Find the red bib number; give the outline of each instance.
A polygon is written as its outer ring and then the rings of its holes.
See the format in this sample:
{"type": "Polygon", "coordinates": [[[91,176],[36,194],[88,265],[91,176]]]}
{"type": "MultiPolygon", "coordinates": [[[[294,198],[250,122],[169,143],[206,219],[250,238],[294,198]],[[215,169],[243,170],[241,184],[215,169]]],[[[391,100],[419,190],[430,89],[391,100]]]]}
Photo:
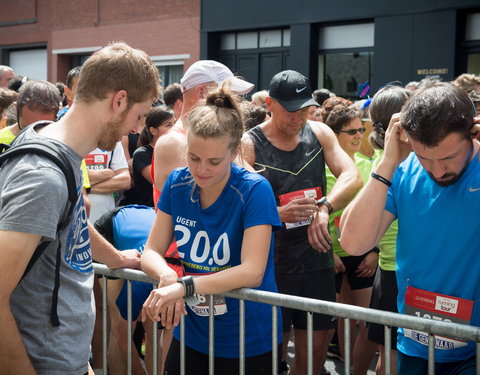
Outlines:
{"type": "MultiPolygon", "coordinates": [[[[470,324],[474,303],[473,301],[436,293],[408,286],[405,295],[405,313],[411,315],[435,320],[465,324],[470,324]]],[[[445,350],[456,349],[467,345],[468,344],[464,341],[437,336],[435,338],[435,348],[445,350]]],[[[428,333],[408,329],[404,329],[404,336],[409,338],[423,345],[428,346],[428,333]]]]}

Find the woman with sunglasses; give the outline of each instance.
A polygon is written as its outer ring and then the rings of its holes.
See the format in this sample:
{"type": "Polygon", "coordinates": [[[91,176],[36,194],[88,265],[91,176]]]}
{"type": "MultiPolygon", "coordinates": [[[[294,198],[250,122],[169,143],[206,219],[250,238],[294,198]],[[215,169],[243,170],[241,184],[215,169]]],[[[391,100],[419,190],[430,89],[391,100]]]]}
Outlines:
{"type": "Polygon", "coordinates": [[[133,155],[133,164],[132,162],[133,172],[134,191],[133,198],[128,203],[140,204],[152,207],[154,206],[152,191],[152,178],[150,174],[150,169],[152,161],[153,149],[158,138],[174,126],[175,120],[174,114],[172,110],[166,107],[158,106],[151,109],[146,118],[146,124],[140,134],[139,141],[140,147],[136,149],[133,155]]]}
{"type": "MultiPolygon", "coordinates": [[[[273,231],[281,226],[272,189],[268,181],[258,174],[249,172],[233,163],[239,153],[244,126],[237,100],[227,88],[221,87],[207,95],[206,104],[198,106],[190,112],[187,122],[187,167],[174,170],[167,179],[158,206],[158,211],[142,257],[142,269],[151,277],[160,281],[159,288],[152,291],[144,305],[142,316],[161,323],[168,328],[178,323],[182,310],[187,312],[185,319],[185,368],[187,374],[209,374],[209,295],[214,295],[214,367],[217,374],[237,374],[239,367],[239,299],[223,297],[221,293],[243,287],[276,292],[273,261],[273,231]],[[163,256],[174,235],[186,276],[180,279],[167,265],[163,256]],[[183,296],[188,306],[184,307],[183,296]]],[[[269,305],[245,301],[245,374],[272,374],[272,313],[269,305]]],[[[180,331],[178,325],[174,331],[174,338],[166,362],[166,371],[170,375],[180,374],[180,331]]],[[[276,329],[281,342],[281,320],[279,316],[276,329]]]]}
{"type": "MultiPolygon", "coordinates": [[[[364,307],[368,307],[374,278],[378,260],[378,253],[375,249],[362,256],[350,256],[342,249],[339,242],[340,232],[339,228],[342,209],[330,215],[329,227],[332,241],[337,298],[338,302],[364,307]]],[[[355,162],[365,183],[368,179],[371,169],[372,163],[364,158],[356,155],[360,149],[362,138],[366,130],[361,121],[362,114],[360,109],[349,101],[339,97],[326,99],[322,106],[322,117],[324,121],[335,133],[341,147],[355,162]]],[[[358,322],[360,326],[358,334],[355,326],[356,322],[351,321],[351,339],[353,374],[366,374],[375,351],[375,345],[366,339],[366,326],[364,321],[358,322]]],[[[343,319],[339,319],[338,336],[340,344],[340,352],[343,353],[344,332],[343,325],[343,319]]],[[[327,180],[327,193],[335,185],[336,178],[327,168],[326,172],[327,180]]]]}

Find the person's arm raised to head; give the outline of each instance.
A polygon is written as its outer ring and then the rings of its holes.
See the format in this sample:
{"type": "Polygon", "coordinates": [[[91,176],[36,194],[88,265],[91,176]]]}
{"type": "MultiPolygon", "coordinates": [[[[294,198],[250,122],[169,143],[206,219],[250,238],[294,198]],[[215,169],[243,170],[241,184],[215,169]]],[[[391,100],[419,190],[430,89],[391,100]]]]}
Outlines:
{"type": "Polygon", "coordinates": [[[29,358],[10,307],[10,298],[13,291],[20,281],[28,263],[40,241],[41,236],[39,235],[8,231],[0,231],[0,242],[1,246],[0,257],[0,283],[2,286],[0,289],[0,361],[2,368],[2,373],[11,374],[36,374],[29,358]]]}
{"type": "Polygon", "coordinates": [[[329,127],[322,123],[315,123],[312,127],[317,135],[322,146],[326,164],[337,180],[328,195],[328,200],[333,207],[335,211],[344,208],[353,198],[357,193],[363,184],[360,174],[352,159],[344,151],[339,144],[335,135],[329,127]]]}
{"type": "Polygon", "coordinates": [[[187,166],[186,159],[186,138],[183,134],[173,131],[160,137],[155,144],[154,153],[154,179],[156,188],[161,192],[165,183],[170,173],[176,168],[187,166]]]}
{"type": "Polygon", "coordinates": [[[391,223],[395,218],[393,214],[386,210],[385,207],[389,185],[398,166],[408,155],[411,149],[408,141],[402,139],[402,132],[400,126],[398,114],[393,116],[385,136],[385,151],[382,160],[374,172],[379,178],[370,178],[369,180],[358,196],[348,206],[343,213],[340,225],[342,235],[340,241],[342,248],[348,253],[352,255],[360,255],[365,253],[377,245],[385,232],[391,223]]]}

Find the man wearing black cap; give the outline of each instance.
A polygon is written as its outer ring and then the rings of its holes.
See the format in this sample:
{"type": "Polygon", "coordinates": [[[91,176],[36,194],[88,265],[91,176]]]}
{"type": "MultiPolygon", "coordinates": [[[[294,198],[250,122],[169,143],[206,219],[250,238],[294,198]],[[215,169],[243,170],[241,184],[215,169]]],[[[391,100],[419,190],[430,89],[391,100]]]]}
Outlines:
{"type": "MultiPolygon", "coordinates": [[[[328,220],[331,213],[346,206],[363,184],[355,165],[339,145],[333,132],[323,123],[307,121],[309,106],[319,106],[312,98],[309,80],[297,71],[287,70],[277,74],[272,78],[266,100],[267,109],[272,113],[271,119],[250,130],[243,138],[243,150],[246,161],[268,179],[275,193],[279,214],[285,228],[275,233],[275,261],[277,285],[280,293],[332,301],[335,301],[335,292],[333,262],[328,229],[328,220]],[[326,194],[325,162],[337,178],[337,182],[327,198],[326,194]]],[[[290,374],[307,374],[307,332],[306,313],[290,309],[282,309],[284,333],[283,359],[285,361],[289,330],[293,324],[295,331],[295,357],[290,374]]],[[[336,323],[331,316],[315,314],[313,326],[314,332],[314,373],[319,374],[324,363],[329,341],[336,323]]]]}

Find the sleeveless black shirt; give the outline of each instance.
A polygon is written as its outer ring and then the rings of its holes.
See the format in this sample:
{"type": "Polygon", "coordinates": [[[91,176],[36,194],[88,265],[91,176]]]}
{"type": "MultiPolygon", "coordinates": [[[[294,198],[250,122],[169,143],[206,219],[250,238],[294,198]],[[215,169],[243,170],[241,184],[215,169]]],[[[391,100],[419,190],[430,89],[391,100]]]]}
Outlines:
{"type": "MultiPolygon", "coordinates": [[[[248,133],[253,141],[255,149],[255,169],[269,181],[274,191],[277,206],[280,206],[279,195],[296,191],[321,187],[322,197],[326,191],[325,161],[324,160],[323,149],[317,137],[307,122],[300,134],[300,141],[293,151],[284,151],[277,148],[270,143],[259,126],[252,128],[248,133]]],[[[275,232],[275,267],[277,273],[304,273],[327,269],[333,267],[333,260],[331,250],[327,253],[320,252],[312,248],[308,242],[307,225],[289,229],[284,226],[281,230],[275,232]]]]}

